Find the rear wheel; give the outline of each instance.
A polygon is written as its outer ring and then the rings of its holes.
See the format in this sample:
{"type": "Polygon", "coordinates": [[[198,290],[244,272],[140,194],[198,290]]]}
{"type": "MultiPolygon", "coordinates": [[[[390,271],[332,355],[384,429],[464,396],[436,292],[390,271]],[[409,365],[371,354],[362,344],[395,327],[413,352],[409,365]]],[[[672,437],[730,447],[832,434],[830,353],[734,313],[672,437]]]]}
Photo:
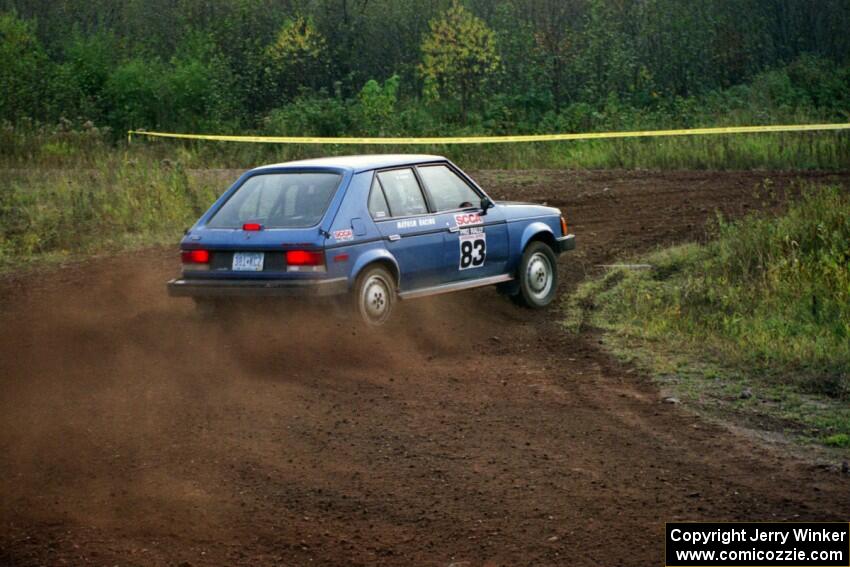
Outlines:
{"type": "Polygon", "coordinates": [[[369,326],[376,327],[384,324],[389,319],[393,309],[396,297],[395,288],[395,280],[388,270],[380,266],[364,269],[358,278],[355,288],[355,307],[361,319],[369,326]]]}
{"type": "Polygon", "coordinates": [[[557,259],[551,248],[543,242],[535,241],[528,245],[523,254],[518,271],[519,281],[519,293],[511,298],[518,304],[532,308],[543,308],[552,302],[556,295],[558,282],[557,259]]]}

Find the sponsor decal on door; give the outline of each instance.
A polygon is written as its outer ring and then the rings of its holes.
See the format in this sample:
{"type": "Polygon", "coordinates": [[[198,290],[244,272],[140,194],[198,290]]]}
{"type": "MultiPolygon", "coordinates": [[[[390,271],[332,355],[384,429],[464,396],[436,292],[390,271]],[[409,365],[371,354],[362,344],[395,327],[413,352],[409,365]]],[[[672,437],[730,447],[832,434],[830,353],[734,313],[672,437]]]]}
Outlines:
{"type": "Polygon", "coordinates": [[[454,216],[455,220],[457,226],[462,228],[482,224],[482,220],[479,213],[466,213],[464,214],[457,214],[454,216]]]}

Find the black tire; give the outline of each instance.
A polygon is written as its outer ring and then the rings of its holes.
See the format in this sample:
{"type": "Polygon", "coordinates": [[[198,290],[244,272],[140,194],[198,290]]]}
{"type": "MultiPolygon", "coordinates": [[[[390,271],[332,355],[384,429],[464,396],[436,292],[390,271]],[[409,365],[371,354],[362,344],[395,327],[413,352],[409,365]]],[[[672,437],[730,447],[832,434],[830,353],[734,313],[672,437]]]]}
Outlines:
{"type": "Polygon", "coordinates": [[[378,327],[386,323],[389,319],[394,307],[396,299],[396,286],[395,277],[385,268],[380,266],[368,267],[358,276],[354,291],[354,302],[355,310],[364,324],[370,327],[378,327]]]}
{"type": "Polygon", "coordinates": [[[519,293],[511,297],[514,302],[527,308],[540,309],[546,307],[553,301],[557,293],[558,282],[557,257],[551,248],[543,242],[535,241],[527,246],[523,254],[518,271],[519,293]]]}

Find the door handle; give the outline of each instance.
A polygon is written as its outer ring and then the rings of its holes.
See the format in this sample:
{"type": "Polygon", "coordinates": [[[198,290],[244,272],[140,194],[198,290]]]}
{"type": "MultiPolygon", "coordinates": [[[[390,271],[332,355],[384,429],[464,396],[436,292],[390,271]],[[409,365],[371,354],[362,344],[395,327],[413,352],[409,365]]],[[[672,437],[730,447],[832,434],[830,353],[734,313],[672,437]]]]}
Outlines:
{"type": "Polygon", "coordinates": [[[449,228],[450,233],[451,232],[454,233],[459,231],[459,227],[457,226],[453,226],[449,228]]]}
{"type": "Polygon", "coordinates": [[[391,241],[397,241],[401,239],[401,236],[398,234],[391,234],[393,235],[389,235],[388,238],[391,241]]]}

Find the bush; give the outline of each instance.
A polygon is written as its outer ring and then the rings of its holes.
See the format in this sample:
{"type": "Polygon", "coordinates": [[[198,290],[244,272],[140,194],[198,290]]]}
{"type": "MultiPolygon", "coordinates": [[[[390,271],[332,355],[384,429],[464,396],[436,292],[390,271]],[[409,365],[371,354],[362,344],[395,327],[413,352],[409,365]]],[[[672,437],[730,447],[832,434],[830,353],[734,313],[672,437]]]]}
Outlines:
{"type": "Polygon", "coordinates": [[[34,23],[20,19],[13,13],[0,13],[0,90],[0,118],[14,122],[26,117],[39,117],[44,114],[48,100],[48,85],[53,69],[41,44],[36,36],[34,23]]]}
{"type": "Polygon", "coordinates": [[[293,102],[271,112],[266,119],[264,129],[269,135],[284,136],[310,136],[331,137],[346,136],[351,130],[349,106],[345,101],[337,97],[330,98],[321,95],[305,94],[296,98],[293,102]]]}
{"type": "Polygon", "coordinates": [[[357,101],[352,110],[354,118],[356,131],[364,135],[377,136],[394,134],[398,131],[397,126],[396,114],[398,99],[399,77],[394,75],[381,84],[374,80],[370,80],[366,83],[358,94],[357,101]]]}
{"type": "Polygon", "coordinates": [[[57,68],[52,87],[54,113],[72,119],[77,118],[103,124],[108,116],[111,102],[106,91],[107,82],[118,63],[118,40],[111,34],[104,32],[92,34],[83,34],[77,31],[72,36],[65,50],[65,60],[57,68]]]}
{"type": "Polygon", "coordinates": [[[119,132],[125,132],[130,129],[142,127],[156,128],[160,125],[164,110],[163,98],[166,67],[161,61],[136,58],[121,64],[108,78],[105,89],[111,103],[108,122],[119,132]]]}
{"type": "Polygon", "coordinates": [[[190,177],[180,163],[151,161],[129,162],[112,158],[96,164],[96,168],[72,174],[49,172],[21,172],[8,175],[6,189],[0,192],[0,265],[12,261],[19,262],[49,254],[63,255],[96,252],[142,243],[148,244],[177,238],[182,230],[193,222],[222,191],[226,180],[210,184],[197,177],[190,177]]]}

